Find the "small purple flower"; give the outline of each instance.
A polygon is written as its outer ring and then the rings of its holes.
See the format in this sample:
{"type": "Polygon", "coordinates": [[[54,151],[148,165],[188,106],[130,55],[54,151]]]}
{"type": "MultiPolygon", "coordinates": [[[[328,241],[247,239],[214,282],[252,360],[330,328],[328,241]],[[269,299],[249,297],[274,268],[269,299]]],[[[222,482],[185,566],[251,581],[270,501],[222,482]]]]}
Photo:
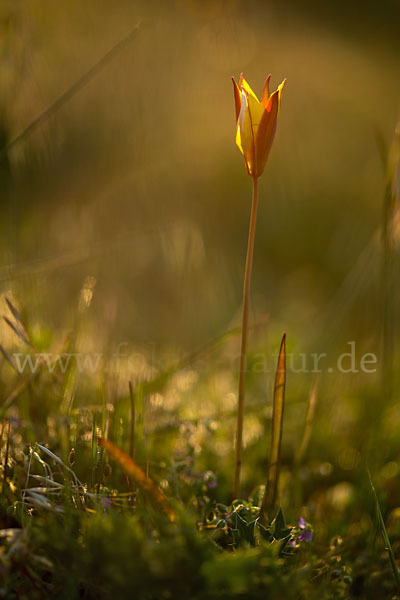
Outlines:
{"type": "Polygon", "coordinates": [[[308,531],[303,531],[299,534],[298,538],[300,541],[311,542],[312,540],[312,531],[310,530],[306,530],[308,531]]]}
{"type": "Polygon", "coordinates": [[[302,517],[301,516],[298,522],[298,525],[300,529],[305,529],[306,527],[306,522],[304,518],[302,517]]]}
{"type": "Polygon", "coordinates": [[[215,474],[211,471],[207,471],[203,473],[202,478],[203,482],[206,484],[207,488],[212,489],[217,487],[217,479],[215,474]]]}
{"type": "Polygon", "coordinates": [[[112,506],[112,501],[111,499],[106,497],[102,497],[101,499],[102,505],[103,503],[103,508],[104,512],[112,506]]]}
{"type": "Polygon", "coordinates": [[[288,546],[295,547],[296,547],[296,543],[295,540],[290,540],[288,544],[290,545],[288,546]]]}

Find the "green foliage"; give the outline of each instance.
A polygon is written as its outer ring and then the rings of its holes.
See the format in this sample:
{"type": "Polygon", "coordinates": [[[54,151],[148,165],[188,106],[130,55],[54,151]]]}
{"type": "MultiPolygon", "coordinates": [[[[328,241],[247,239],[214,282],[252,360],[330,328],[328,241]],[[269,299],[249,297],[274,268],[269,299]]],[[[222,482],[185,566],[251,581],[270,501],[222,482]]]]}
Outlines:
{"type": "Polygon", "coordinates": [[[240,547],[260,545],[260,541],[264,540],[278,546],[277,554],[282,556],[289,541],[295,542],[296,527],[287,527],[282,508],[280,508],[275,518],[268,525],[264,525],[260,517],[260,506],[249,501],[235,500],[230,506],[214,503],[206,507],[205,517],[199,528],[209,533],[212,539],[224,549],[234,550],[240,547]]]}

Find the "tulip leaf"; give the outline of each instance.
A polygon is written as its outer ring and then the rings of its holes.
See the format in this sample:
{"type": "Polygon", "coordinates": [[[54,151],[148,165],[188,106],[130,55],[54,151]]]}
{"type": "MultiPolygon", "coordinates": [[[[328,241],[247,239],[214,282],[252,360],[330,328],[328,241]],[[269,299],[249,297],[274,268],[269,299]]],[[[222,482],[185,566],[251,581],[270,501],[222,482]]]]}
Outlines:
{"type": "Polygon", "coordinates": [[[392,569],[394,578],[398,592],[400,592],[400,579],[399,572],[389,537],[386,528],[379,501],[372,479],[371,473],[368,468],[368,472],[369,480],[370,484],[374,498],[376,507],[376,512],[378,524],[381,534],[383,540],[385,545],[385,549],[388,554],[392,569]]]}
{"type": "Polygon", "coordinates": [[[286,371],[286,334],[284,334],[281,343],[275,379],[273,403],[271,442],[268,474],[266,488],[260,516],[263,521],[271,514],[276,505],[278,487],[280,454],[283,424],[284,401],[285,397],[286,371]]]}

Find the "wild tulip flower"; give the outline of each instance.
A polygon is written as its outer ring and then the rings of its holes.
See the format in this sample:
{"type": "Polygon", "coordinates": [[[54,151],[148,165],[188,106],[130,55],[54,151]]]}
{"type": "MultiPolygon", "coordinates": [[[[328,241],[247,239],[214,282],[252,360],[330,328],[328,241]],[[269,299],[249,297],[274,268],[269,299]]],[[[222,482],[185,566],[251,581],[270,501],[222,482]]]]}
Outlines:
{"type": "Polygon", "coordinates": [[[265,81],[261,102],[259,100],[245,79],[241,74],[238,85],[233,77],[236,117],[236,143],[244,157],[247,170],[250,176],[258,177],[263,173],[272,145],[276,131],[277,124],[283,88],[286,80],[285,79],[271,95],[269,91],[270,74],[265,81]]]}
{"type": "Polygon", "coordinates": [[[242,74],[237,84],[233,78],[236,115],[236,143],[243,155],[248,174],[253,178],[253,192],[244,283],[243,298],[241,341],[236,439],[235,450],[236,454],[233,493],[234,498],[238,498],[240,487],[240,475],[241,467],[245,380],[248,327],[249,297],[254,247],[258,198],[258,179],[264,170],[272,145],[275,136],[283,88],[286,80],[285,79],[271,95],[269,91],[270,74],[266,79],[260,102],[242,74]]]}

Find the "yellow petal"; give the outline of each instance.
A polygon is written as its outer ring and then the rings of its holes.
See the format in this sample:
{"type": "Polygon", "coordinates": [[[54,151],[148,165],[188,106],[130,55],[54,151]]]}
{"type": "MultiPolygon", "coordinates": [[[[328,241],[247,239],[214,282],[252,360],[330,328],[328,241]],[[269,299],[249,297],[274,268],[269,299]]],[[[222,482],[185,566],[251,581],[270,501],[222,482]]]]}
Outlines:
{"type": "Polygon", "coordinates": [[[278,87],[279,102],[278,105],[278,114],[279,114],[281,99],[284,86],[286,82],[286,79],[284,79],[280,85],[278,87]]]}
{"type": "Polygon", "coordinates": [[[264,114],[265,110],[258,100],[251,95],[248,95],[247,97],[250,126],[251,140],[251,148],[247,156],[245,152],[245,156],[249,164],[249,172],[255,175],[258,171],[258,158],[256,148],[256,139],[259,126],[264,114]]]}
{"type": "Polygon", "coordinates": [[[247,81],[244,79],[243,74],[241,74],[239,82],[239,87],[247,93],[245,94],[247,94],[253,97],[258,103],[258,99],[256,95],[251,88],[247,81]]]}
{"type": "Polygon", "coordinates": [[[252,127],[253,132],[255,137],[261,120],[265,111],[264,107],[260,103],[257,98],[256,98],[251,95],[247,95],[248,106],[249,110],[252,127]]]}
{"type": "Polygon", "coordinates": [[[241,108],[238,119],[236,141],[238,146],[245,158],[247,168],[251,173],[254,168],[254,136],[252,126],[252,121],[249,108],[248,97],[244,91],[242,91],[241,98],[241,108]]]}
{"type": "MultiPolygon", "coordinates": [[[[243,147],[242,146],[240,128],[239,124],[237,125],[236,136],[236,143],[242,154],[244,155],[243,147]]],[[[245,156],[244,156],[246,168],[250,176],[252,174],[251,171],[251,166],[245,156]]]]}
{"type": "Polygon", "coordinates": [[[236,143],[242,154],[244,154],[241,139],[240,126],[238,123],[236,131],[236,143]]]}

